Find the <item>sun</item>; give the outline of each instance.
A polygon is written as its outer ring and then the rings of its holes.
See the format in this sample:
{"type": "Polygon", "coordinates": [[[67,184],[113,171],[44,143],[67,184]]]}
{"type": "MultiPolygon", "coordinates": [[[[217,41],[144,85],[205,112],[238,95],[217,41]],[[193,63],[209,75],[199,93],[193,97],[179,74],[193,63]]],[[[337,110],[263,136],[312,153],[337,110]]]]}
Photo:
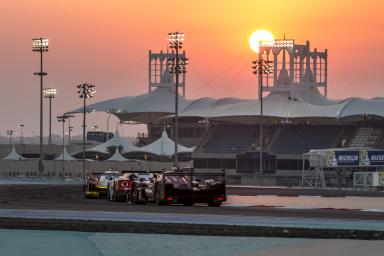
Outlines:
{"type": "Polygon", "coordinates": [[[272,41],[274,40],[274,36],[269,31],[265,30],[258,30],[254,32],[250,35],[249,42],[250,47],[254,52],[258,53],[259,51],[259,42],[262,41],[272,41]]]}

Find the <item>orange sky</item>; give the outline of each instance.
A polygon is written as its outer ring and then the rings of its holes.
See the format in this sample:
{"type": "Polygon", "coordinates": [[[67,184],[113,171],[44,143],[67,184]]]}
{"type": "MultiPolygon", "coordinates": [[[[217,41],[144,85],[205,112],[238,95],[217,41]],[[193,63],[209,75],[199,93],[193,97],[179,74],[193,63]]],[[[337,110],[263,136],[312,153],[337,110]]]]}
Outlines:
{"type": "MultiPolygon", "coordinates": [[[[76,94],[75,85],[86,81],[97,85],[97,93],[90,102],[147,92],[147,50],[159,51],[166,48],[168,32],[181,31],[186,34],[185,48],[191,64],[188,68],[187,98],[196,98],[205,96],[224,97],[257,97],[256,80],[251,73],[251,61],[256,57],[248,45],[248,36],[256,29],[267,29],[277,37],[282,37],[284,33],[298,43],[310,40],[312,46],[321,50],[329,48],[329,97],[336,98],[356,96],[368,98],[384,95],[383,67],[384,25],[384,1],[370,1],[324,0],[320,1],[297,0],[243,1],[201,1],[181,1],[176,6],[175,1],[85,0],[54,1],[50,0],[0,0],[0,26],[2,46],[0,52],[0,85],[2,89],[0,114],[2,121],[0,128],[2,136],[8,128],[16,130],[19,123],[24,123],[26,134],[38,133],[39,102],[38,97],[39,81],[32,73],[38,71],[38,55],[31,52],[31,38],[41,36],[50,38],[50,50],[45,56],[46,73],[45,87],[55,87],[59,91],[53,106],[53,116],[78,107],[81,103],[76,94]],[[9,114],[9,109],[16,109],[16,114],[9,114]]],[[[105,129],[106,116],[91,118],[88,126],[97,125],[105,129]]],[[[54,120],[53,133],[60,133],[59,124],[54,120]]],[[[80,133],[80,126],[75,126],[75,133],[80,133]]]]}

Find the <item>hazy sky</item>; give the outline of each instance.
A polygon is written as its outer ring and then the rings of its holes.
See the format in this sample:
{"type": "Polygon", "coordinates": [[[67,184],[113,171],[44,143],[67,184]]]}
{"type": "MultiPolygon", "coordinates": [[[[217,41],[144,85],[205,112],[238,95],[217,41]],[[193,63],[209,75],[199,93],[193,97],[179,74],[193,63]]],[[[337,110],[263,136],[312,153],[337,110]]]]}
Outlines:
{"type": "MultiPolygon", "coordinates": [[[[129,95],[135,95],[147,92],[147,58],[148,50],[158,51],[167,48],[167,32],[181,31],[186,34],[184,47],[190,60],[187,81],[187,98],[195,98],[207,96],[220,97],[230,96],[252,98],[257,96],[256,78],[251,75],[251,61],[256,57],[247,44],[251,33],[258,29],[268,29],[278,38],[284,34],[300,43],[310,40],[312,47],[329,50],[329,97],[340,98],[355,96],[369,98],[384,95],[384,50],[384,2],[379,0],[364,1],[330,0],[271,0],[267,1],[249,0],[220,1],[212,0],[175,1],[85,0],[0,0],[0,26],[1,40],[0,57],[1,116],[0,135],[4,135],[6,130],[11,129],[18,131],[17,124],[25,124],[24,133],[28,135],[39,133],[39,79],[32,74],[39,70],[39,55],[31,51],[31,39],[35,37],[46,37],[50,39],[50,50],[44,57],[46,70],[45,87],[55,87],[59,92],[53,102],[53,133],[61,133],[60,126],[56,120],[57,115],[82,105],[74,86],[87,81],[96,85],[97,93],[91,102],[129,95]]],[[[98,125],[105,130],[107,115],[97,114],[89,119],[88,126],[98,125]]],[[[125,127],[124,134],[136,134],[136,127],[125,127]]],[[[45,101],[45,125],[48,126],[48,101],[45,101]]],[[[79,134],[81,130],[79,123],[74,122],[75,133],[79,134]]]]}

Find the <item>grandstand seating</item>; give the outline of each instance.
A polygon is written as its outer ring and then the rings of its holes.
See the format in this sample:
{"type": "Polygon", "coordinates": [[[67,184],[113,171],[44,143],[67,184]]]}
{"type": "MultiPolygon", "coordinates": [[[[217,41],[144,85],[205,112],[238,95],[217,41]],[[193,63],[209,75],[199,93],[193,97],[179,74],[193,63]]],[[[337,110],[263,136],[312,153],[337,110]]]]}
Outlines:
{"type": "MultiPolygon", "coordinates": [[[[300,125],[276,126],[266,125],[264,128],[264,150],[273,154],[288,154],[295,155],[309,152],[310,149],[322,149],[340,147],[371,147],[384,148],[384,129],[371,127],[336,126],[322,125],[300,125]]],[[[242,125],[220,124],[212,126],[200,147],[203,153],[234,153],[236,154],[253,150],[259,151],[259,134],[260,130],[258,125],[242,125]]]]}
{"type": "Polygon", "coordinates": [[[336,126],[332,127],[326,126],[288,126],[283,128],[282,128],[276,139],[271,147],[271,151],[276,154],[301,154],[307,152],[311,149],[323,149],[333,147],[337,137],[341,130],[341,127],[336,126]]]}
{"type": "Polygon", "coordinates": [[[378,137],[374,146],[376,148],[383,149],[384,147],[384,129],[381,129],[380,133],[379,133],[378,137]]]}
{"type": "Polygon", "coordinates": [[[204,152],[209,153],[237,153],[251,150],[252,144],[257,146],[257,141],[259,132],[259,128],[257,126],[245,125],[221,125],[212,127],[211,136],[204,146],[204,152]]]}
{"type": "Polygon", "coordinates": [[[379,146],[378,144],[379,138],[381,135],[383,131],[379,128],[369,127],[360,127],[357,132],[351,143],[350,147],[372,147],[379,146]]]}

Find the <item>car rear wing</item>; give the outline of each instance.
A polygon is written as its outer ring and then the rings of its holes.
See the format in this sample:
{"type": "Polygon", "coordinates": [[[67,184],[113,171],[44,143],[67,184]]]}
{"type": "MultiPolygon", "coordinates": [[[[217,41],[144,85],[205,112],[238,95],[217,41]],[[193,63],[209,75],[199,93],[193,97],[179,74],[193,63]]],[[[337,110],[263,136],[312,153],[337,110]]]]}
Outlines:
{"type": "Polygon", "coordinates": [[[220,176],[225,177],[225,173],[211,172],[207,173],[207,172],[202,173],[190,172],[164,172],[163,174],[166,176],[220,176]]]}
{"type": "Polygon", "coordinates": [[[89,176],[98,176],[112,174],[118,174],[121,172],[116,172],[110,173],[106,172],[108,173],[104,172],[93,172],[91,171],[86,174],[89,176]]]}

